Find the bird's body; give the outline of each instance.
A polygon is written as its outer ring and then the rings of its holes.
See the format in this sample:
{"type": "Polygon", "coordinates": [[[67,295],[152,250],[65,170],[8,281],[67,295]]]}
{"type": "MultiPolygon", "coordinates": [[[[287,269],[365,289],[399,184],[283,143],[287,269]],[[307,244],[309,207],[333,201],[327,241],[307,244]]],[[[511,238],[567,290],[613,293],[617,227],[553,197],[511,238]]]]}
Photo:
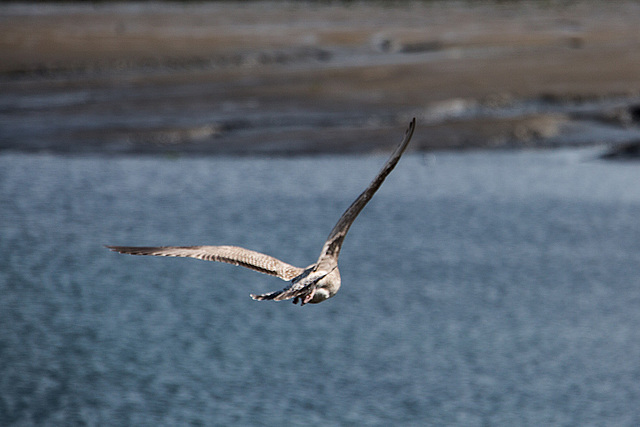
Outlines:
{"type": "Polygon", "coordinates": [[[337,293],[341,285],[340,274],[337,266],[340,250],[345,237],[352,223],[363,208],[373,196],[387,176],[396,165],[411,139],[415,126],[415,118],[410,124],[402,141],[378,174],[365,190],[342,215],[327,238],[317,262],[305,268],[295,267],[268,255],[236,246],[189,246],[141,247],[107,246],[111,250],[121,253],[136,255],[147,255],[181,257],[189,257],[205,260],[223,262],[246,267],[257,271],[275,276],[291,283],[282,290],[269,293],[250,296],[256,300],[282,300],[293,299],[293,303],[318,303],[330,298],[337,293]]]}

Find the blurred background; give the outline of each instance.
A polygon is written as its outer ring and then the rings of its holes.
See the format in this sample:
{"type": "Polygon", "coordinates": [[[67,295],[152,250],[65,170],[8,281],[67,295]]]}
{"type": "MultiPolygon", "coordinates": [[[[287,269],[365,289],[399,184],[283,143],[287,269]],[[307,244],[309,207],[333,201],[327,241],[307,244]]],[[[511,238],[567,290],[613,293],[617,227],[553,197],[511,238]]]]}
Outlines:
{"type": "Polygon", "coordinates": [[[390,148],[391,128],[417,116],[424,131],[417,135],[412,149],[424,150],[479,147],[536,147],[628,143],[638,139],[640,72],[640,36],[637,31],[640,8],[637,2],[555,1],[290,2],[66,3],[1,4],[0,49],[0,150],[69,152],[157,152],[235,154],[282,154],[360,152],[390,148]]]}
{"type": "Polygon", "coordinates": [[[640,170],[636,161],[640,136],[640,4],[636,1],[444,1],[275,2],[12,2],[0,4],[0,426],[177,426],[393,426],[640,425],[640,170]],[[418,123],[410,148],[349,231],[340,257],[342,288],[335,297],[317,306],[251,301],[249,294],[277,290],[286,283],[239,267],[186,259],[126,256],[110,252],[102,245],[240,245],[303,267],[314,262],[335,221],[376,174],[414,116],[418,123]]]}

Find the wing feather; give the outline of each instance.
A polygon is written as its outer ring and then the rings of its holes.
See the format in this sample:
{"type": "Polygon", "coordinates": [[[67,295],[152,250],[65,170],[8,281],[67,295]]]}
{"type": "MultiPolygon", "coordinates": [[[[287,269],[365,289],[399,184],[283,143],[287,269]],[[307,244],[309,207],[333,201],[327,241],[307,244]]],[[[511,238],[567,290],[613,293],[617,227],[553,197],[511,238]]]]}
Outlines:
{"type": "Polygon", "coordinates": [[[275,276],[287,281],[292,279],[302,273],[304,269],[293,266],[268,255],[240,247],[232,246],[180,246],[144,247],[107,246],[110,250],[124,254],[139,255],[167,256],[174,257],[187,257],[210,261],[222,262],[245,267],[259,272],[275,276]]]}
{"type": "Polygon", "coordinates": [[[380,187],[386,178],[396,165],[404,152],[413,134],[415,127],[415,119],[414,117],[406,131],[403,139],[380,171],[369,185],[349,207],[340,218],[330,233],[324,245],[317,263],[317,268],[329,271],[337,265],[339,253],[345,237],[350,227],[358,215],[380,187]]]}

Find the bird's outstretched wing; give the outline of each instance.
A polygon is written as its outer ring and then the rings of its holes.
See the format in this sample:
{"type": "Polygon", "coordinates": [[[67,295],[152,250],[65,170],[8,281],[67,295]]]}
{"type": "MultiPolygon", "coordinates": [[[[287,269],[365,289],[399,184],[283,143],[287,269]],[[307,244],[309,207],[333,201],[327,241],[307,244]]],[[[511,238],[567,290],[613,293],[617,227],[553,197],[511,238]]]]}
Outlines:
{"type": "Polygon", "coordinates": [[[337,264],[339,253],[345,237],[350,227],[358,215],[379,188],[389,174],[395,167],[406,148],[413,134],[415,127],[415,117],[409,125],[401,142],[378,174],[369,185],[342,215],[330,233],[324,245],[317,263],[317,269],[321,269],[327,271],[331,271],[337,264]]]}
{"type": "Polygon", "coordinates": [[[177,247],[173,246],[157,247],[137,247],[115,246],[107,246],[110,250],[124,254],[139,255],[169,256],[172,257],[189,257],[204,260],[222,262],[245,267],[263,273],[275,276],[287,281],[292,279],[304,272],[304,268],[299,268],[288,264],[268,255],[240,247],[232,246],[193,246],[177,247]]]}

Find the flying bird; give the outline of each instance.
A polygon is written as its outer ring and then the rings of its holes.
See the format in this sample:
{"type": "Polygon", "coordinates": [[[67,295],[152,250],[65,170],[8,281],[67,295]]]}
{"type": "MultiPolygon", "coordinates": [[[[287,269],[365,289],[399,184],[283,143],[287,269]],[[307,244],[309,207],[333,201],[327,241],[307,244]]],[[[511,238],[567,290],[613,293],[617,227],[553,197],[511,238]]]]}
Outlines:
{"type": "Polygon", "coordinates": [[[415,127],[415,117],[410,123],[402,140],[384,166],[369,185],[349,207],[343,214],[331,231],[316,262],[305,268],[296,267],[262,253],[236,246],[180,246],[146,247],[106,246],[110,250],[124,254],[181,257],[189,257],[203,260],[223,262],[241,266],[272,275],[289,282],[285,288],[274,292],[250,296],[255,300],[273,300],[277,301],[292,299],[294,304],[319,303],[335,295],[341,286],[340,274],[337,266],[339,254],[346,234],[358,215],[380,187],[384,180],[395,167],[406,148],[413,134],[415,127]]]}

